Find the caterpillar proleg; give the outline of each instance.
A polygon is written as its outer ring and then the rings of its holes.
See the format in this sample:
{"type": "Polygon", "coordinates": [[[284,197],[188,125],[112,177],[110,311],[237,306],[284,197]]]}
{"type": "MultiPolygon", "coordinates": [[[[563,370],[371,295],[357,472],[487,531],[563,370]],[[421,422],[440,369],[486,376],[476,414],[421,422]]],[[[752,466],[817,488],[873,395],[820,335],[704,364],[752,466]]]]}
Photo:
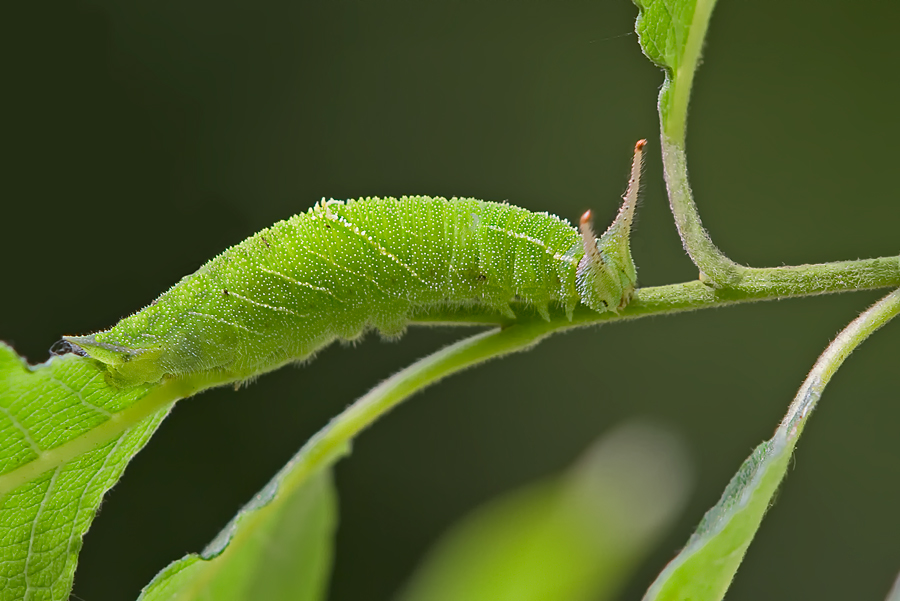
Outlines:
{"type": "Polygon", "coordinates": [[[599,239],[594,236],[588,211],[577,228],[548,212],[536,213],[508,204],[464,198],[403,197],[321,201],[306,212],[277,223],[218,255],[144,308],[107,330],[89,335],[63,337],[73,350],[106,364],[113,382],[125,386],[214,370],[225,381],[239,381],[307,357],[336,339],[352,340],[371,328],[391,337],[401,334],[414,313],[438,306],[481,305],[514,318],[511,302],[528,304],[547,320],[551,304],[563,307],[569,316],[579,302],[598,312],[621,310],[630,301],[637,278],[630,251],[629,235],[640,183],[641,161],[644,139],[636,144],[629,185],[616,220],[599,239]]]}

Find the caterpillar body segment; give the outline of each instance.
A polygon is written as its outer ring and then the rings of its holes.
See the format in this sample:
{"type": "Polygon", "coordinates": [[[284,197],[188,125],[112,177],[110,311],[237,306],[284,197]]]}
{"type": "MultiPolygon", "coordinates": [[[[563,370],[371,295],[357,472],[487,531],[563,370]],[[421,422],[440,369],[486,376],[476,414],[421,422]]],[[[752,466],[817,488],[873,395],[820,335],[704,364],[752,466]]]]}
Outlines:
{"type": "Polygon", "coordinates": [[[510,302],[527,303],[548,320],[550,305],[562,306],[570,314],[579,302],[597,311],[618,311],[628,303],[637,280],[627,241],[639,183],[641,142],[638,144],[629,192],[615,222],[599,240],[593,237],[588,215],[582,219],[580,231],[555,215],[531,212],[513,205],[472,199],[423,197],[371,198],[347,201],[322,201],[304,213],[282,221],[227,250],[165,292],[151,304],[108,330],[85,336],[68,336],[63,339],[108,366],[110,377],[117,385],[124,386],[213,371],[220,381],[241,381],[290,362],[302,360],[336,339],[353,340],[370,328],[392,337],[403,332],[412,314],[432,308],[480,305],[514,318],[510,302]]]}

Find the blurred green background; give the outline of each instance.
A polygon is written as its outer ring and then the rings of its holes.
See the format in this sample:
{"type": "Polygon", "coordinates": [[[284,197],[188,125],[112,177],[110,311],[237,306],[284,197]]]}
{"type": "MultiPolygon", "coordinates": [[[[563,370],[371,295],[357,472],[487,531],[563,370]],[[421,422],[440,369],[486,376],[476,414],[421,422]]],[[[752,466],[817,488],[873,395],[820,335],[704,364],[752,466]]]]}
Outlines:
{"type": "MultiPolygon", "coordinates": [[[[632,28],[636,10],[627,0],[565,1],[329,2],[170,0],[56,1],[4,5],[0,249],[5,257],[0,304],[0,336],[36,363],[59,336],[102,329],[141,306],[225,247],[326,197],[425,194],[504,200],[574,219],[589,207],[602,225],[616,213],[635,139],[651,139],[645,190],[633,246],[643,286],[693,279],[697,274],[682,251],[667,206],[660,167],[655,101],[662,74],[641,55],[632,28]]],[[[833,335],[879,295],[869,292],[744,306],[583,330],[549,339],[533,351],[473,369],[419,395],[364,434],[337,470],[341,517],[332,600],[389,599],[440,532],[475,504],[520,484],[563,468],[595,437],[632,415],[664,423],[686,437],[697,466],[699,484],[681,521],[637,575],[623,598],[636,599],[680,546],[754,445],[770,436],[809,367],[833,335]]],[[[900,221],[894,178],[898,155],[896,26],[900,5],[880,2],[720,1],[693,96],[688,147],[695,193],[711,236],[735,261],[764,266],[898,254],[895,230],[900,221]]],[[[465,332],[417,329],[395,344],[370,336],[354,347],[331,346],[305,367],[270,374],[244,390],[214,390],[180,404],[108,497],[86,539],[74,592],[86,601],[131,599],[169,561],[202,548],[312,433],[376,382],[465,332]]],[[[896,323],[864,345],[837,375],[800,444],[794,467],[733,585],[730,600],[882,599],[900,566],[900,405],[895,379],[900,333],[896,323]]]]}

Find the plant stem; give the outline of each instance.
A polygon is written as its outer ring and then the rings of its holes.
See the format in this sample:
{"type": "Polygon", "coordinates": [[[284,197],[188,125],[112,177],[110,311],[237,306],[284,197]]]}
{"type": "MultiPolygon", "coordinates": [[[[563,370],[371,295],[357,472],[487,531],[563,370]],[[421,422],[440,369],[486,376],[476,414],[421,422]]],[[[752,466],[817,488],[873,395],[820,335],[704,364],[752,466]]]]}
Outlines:
{"type": "MultiPolygon", "coordinates": [[[[598,313],[585,307],[577,307],[570,321],[560,309],[551,312],[551,322],[545,322],[552,331],[610,321],[723,306],[740,303],[859,290],[900,286],[900,261],[896,256],[871,259],[773,268],[741,268],[741,276],[733,287],[717,288],[698,280],[684,283],[638,289],[629,305],[618,314],[610,312],[598,313]]],[[[423,311],[413,316],[411,321],[417,325],[461,324],[510,326],[543,321],[534,311],[524,305],[513,305],[518,319],[512,320],[500,314],[475,307],[461,308],[434,308],[423,311]]]]}
{"type": "MultiPolygon", "coordinates": [[[[685,135],[687,112],[693,80],[699,61],[709,22],[716,0],[696,0],[693,7],[693,14],[681,55],[676,58],[667,73],[667,80],[660,95],[660,111],[663,135],[683,142],[685,135]]],[[[679,33],[677,27],[673,27],[672,35],[677,37],[679,33]]]]}
{"type": "Polygon", "coordinates": [[[705,514],[698,527],[678,556],[667,565],[644,596],[645,601],[680,599],[721,599],[725,594],[780,484],[787,473],[791,456],[808,417],[818,401],[830,379],[850,353],[875,331],[900,312],[900,290],[895,290],[864,312],[846,327],[819,357],[791,404],[785,417],[770,440],[759,445],[734,476],[716,505],[705,514]]]}
{"type": "Polygon", "coordinates": [[[662,121],[663,134],[661,138],[664,173],[670,205],[684,249],[700,271],[701,280],[707,281],[718,287],[729,287],[737,285],[746,269],[732,261],[717,248],[703,227],[689,184],[684,147],[684,136],[683,122],[680,130],[681,138],[673,138],[666,134],[666,121],[662,121]]]}
{"type": "Polygon", "coordinates": [[[660,91],[658,105],[661,129],[661,141],[664,172],[671,209],[685,250],[700,271],[700,279],[718,287],[730,287],[737,284],[745,268],[733,262],[716,247],[703,226],[693,198],[688,179],[685,152],[685,143],[687,112],[693,81],[715,0],[697,0],[693,5],[693,14],[690,18],[690,25],[685,32],[679,26],[673,25],[669,33],[677,44],[682,43],[681,52],[667,57],[666,79],[660,91]],[[679,36],[686,36],[682,41],[679,36]]]}
{"type": "Polygon", "coordinates": [[[493,358],[528,349],[556,329],[551,323],[541,320],[480,333],[446,347],[418,361],[382,382],[333,419],[329,424],[309,440],[285,469],[291,472],[291,479],[302,478],[330,464],[354,437],[391,409],[414,394],[450,375],[493,358]]]}
{"type": "MultiPolygon", "coordinates": [[[[404,369],[375,387],[339,415],[307,442],[295,458],[283,469],[291,471],[291,479],[303,479],[328,465],[337,458],[355,436],[397,405],[414,394],[448,376],[493,358],[528,349],[554,331],[586,324],[576,319],[569,323],[563,324],[554,319],[548,322],[540,319],[477,334],[442,349],[404,369]]],[[[798,393],[785,420],[798,422],[808,415],[830,378],[856,346],[900,311],[900,289],[893,292],[866,311],[844,329],[819,359],[798,393]]],[[[696,288],[699,283],[678,285],[696,288]]],[[[638,309],[632,317],[637,317],[642,313],[638,309]]],[[[650,289],[658,292],[667,287],[650,289]]],[[[655,303],[644,301],[649,306],[655,303]]]]}
{"type": "Polygon", "coordinates": [[[818,359],[798,391],[779,429],[785,432],[789,439],[795,439],[800,433],[807,417],[814,408],[824,389],[834,374],[853,351],[873,333],[884,325],[900,312],[900,288],[887,295],[865,311],[838,334],[818,359]]]}
{"type": "Polygon", "coordinates": [[[44,451],[35,459],[11,471],[0,475],[0,497],[35,479],[41,474],[66,464],[79,456],[102,446],[119,437],[159,411],[168,411],[177,400],[188,397],[203,390],[221,384],[217,379],[201,376],[190,379],[173,379],[158,387],[151,389],[147,395],[125,409],[112,414],[109,420],[58,446],[44,451]]]}

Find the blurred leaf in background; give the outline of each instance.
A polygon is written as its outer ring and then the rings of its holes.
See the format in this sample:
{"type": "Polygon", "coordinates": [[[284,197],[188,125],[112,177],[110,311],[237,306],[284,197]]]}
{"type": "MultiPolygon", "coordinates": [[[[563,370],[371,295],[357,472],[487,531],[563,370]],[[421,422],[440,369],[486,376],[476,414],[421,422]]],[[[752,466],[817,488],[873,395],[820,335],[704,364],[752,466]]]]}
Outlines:
{"type": "Polygon", "coordinates": [[[471,513],[444,535],[419,568],[398,601],[537,601],[547,600],[584,601],[612,599],[682,508],[689,489],[690,471],[682,443],[666,430],[641,423],[631,423],[606,434],[566,473],[503,495],[471,513]]]}

